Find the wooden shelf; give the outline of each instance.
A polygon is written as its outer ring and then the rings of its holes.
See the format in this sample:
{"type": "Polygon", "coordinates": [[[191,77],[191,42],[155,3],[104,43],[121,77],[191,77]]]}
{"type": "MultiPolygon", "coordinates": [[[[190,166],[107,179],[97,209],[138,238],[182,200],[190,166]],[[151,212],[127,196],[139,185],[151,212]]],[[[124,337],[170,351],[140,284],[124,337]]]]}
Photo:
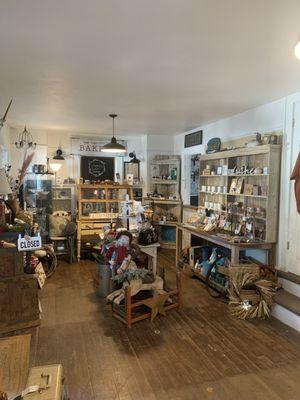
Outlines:
{"type": "Polygon", "coordinates": [[[163,223],[155,222],[154,221],[153,225],[162,226],[172,226],[176,227],[178,223],[178,222],[171,221],[167,221],[163,223]]]}
{"type": "Polygon", "coordinates": [[[270,175],[268,174],[229,174],[223,175],[225,174],[219,174],[209,175],[201,174],[200,177],[212,178],[219,177],[259,177],[263,176],[267,177],[270,175]]]}
{"type": "Polygon", "coordinates": [[[123,202],[126,200],[120,199],[106,199],[108,200],[104,199],[81,199],[81,202],[86,203],[114,203],[123,202]]]}
{"type": "MultiPolygon", "coordinates": [[[[80,221],[83,218],[87,218],[83,213],[83,204],[90,204],[88,203],[105,204],[105,211],[101,209],[101,212],[106,212],[108,215],[110,212],[110,205],[114,203],[118,204],[118,211],[115,210],[115,213],[119,213],[121,211],[120,206],[121,202],[125,201],[120,190],[124,190],[131,201],[133,198],[133,187],[130,185],[99,184],[98,184],[77,184],[78,194],[78,217],[80,221]],[[104,198],[102,199],[91,197],[93,198],[83,198],[88,195],[94,196],[93,191],[95,190],[104,192],[104,198]],[[110,198],[110,190],[117,194],[117,198],[114,199],[110,198]],[[88,190],[90,193],[86,194],[88,190]]],[[[88,210],[92,214],[96,213],[99,211],[93,210],[88,210]]]]}
{"type": "Polygon", "coordinates": [[[134,187],[131,185],[124,185],[118,184],[120,185],[114,184],[110,184],[106,183],[108,184],[78,184],[77,187],[79,189],[92,189],[103,190],[107,189],[111,190],[124,189],[131,189],[134,187]]]}
{"type": "Polygon", "coordinates": [[[219,195],[225,195],[225,196],[229,193],[224,193],[212,192],[204,191],[200,191],[198,192],[204,194],[219,195]]]}
{"type": "Polygon", "coordinates": [[[204,174],[200,174],[199,177],[211,178],[222,177],[227,177],[228,175],[221,174],[217,174],[211,175],[213,174],[208,175],[204,174]]]}
{"type": "MultiPolygon", "coordinates": [[[[259,195],[240,193],[222,193],[203,191],[199,190],[199,205],[203,207],[206,200],[207,201],[223,203],[225,210],[213,210],[216,214],[220,214],[236,216],[237,224],[239,218],[246,214],[239,212],[228,212],[230,202],[239,202],[243,203],[243,208],[252,207],[264,209],[266,217],[257,216],[253,216],[255,221],[264,223],[264,229],[263,240],[268,243],[276,243],[278,236],[278,219],[279,187],[281,152],[281,145],[262,145],[251,148],[241,148],[210,154],[199,155],[200,164],[199,189],[203,186],[209,186],[213,185],[218,186],[222,186],[226,185],[228,192],[232,178],[242,178],[245,184],[254,184],[260,187],[264,187],[267,191],[267,195],[259,195]],[[267,173],[253,174],[248,174],[230,173],[235,166],[239,167],[243,165],[247,165],[252,168],[267,168],[267,173]],[[202,173],[208,164],[212,172],[217,170],[221,165],[228,168],[227,174],[217,175],[207,175],[202,173]],[[212,179],[217,177],[222,179],[212,179]]],[[[258,234],[258,227],[255,232],[258,234]]]]}
{"type": "Polygon", "coordinates": [[[266,199],[269,197],[267,196],[257,195],[253,195],[239,194],[235,194],[227,193],[228,196],[232,196],[247,197],[257,198],[266,199]]]}
{"type": "Polygon", "coordinates": [[[155,159],[151,161],[152,164],[159,165],[173,165],[178,164],[178,161],[180,164],[180,158],[176,158],[172,159],[173,158],[167,158],[169,159],[165,159],[157,160],[155,159]]]}
{"type": "Polygon", "coordinates": [[[162,198],[153,197],[143,198],[143,204],[149,204],[153,209],[154,215],[162,219],[164,215],[169,220],[164,223],[155,223],[156,227],[160,227],[161,234],[158,240],[162,248],[175,248],[176,246],[173,235],[177,225],[177,221],[169,221],[172,217],[176,217],[178,222],[181,222],[182,218],[182,202],[180,198],[181,168],[181,159],[180,155],[164,156],[162,158],[158,155],[153,158],[150,165],[151,171],[150,173],[151,181],[150,189],[152,194],[157,192],[162,198]],[[172,177],[175,179],[160,179],[163,177],[172,177]],[[169,227],[169,231],[167,228],[163,229],[164,226],[169,227]],[[169,242],[162,239],[171,240],[169,242]],[[172,200],[172,198],[176,198],[176,200],[172,200]]]}
{"type": "Polygon", "coordinates": [[[65,200],[69,201],[72,199],[70,198],[54,198],[56,197],[52,198],[52,201],[62,200],[61,201],[65,200]]]}
{"type": "Polygon", "coordinates": [[[148,201],[150,201],[157,204],[172,204],[176,205],[181,204],[181,201],[179,200],[167,200],[155,198],[143,198],[143,200],[148,201]]]}
{"type": "MultiPolygon", "coordinates": [[[[235,213],[229,212],[226,210],[215,210],[211,209],[214,213],[221,214],[226,214],[239,216],[243,216],[246,214],[240,213],[235,213]]],[[[266,219],[265,217],[255,216],[256,217],[251,217],[256,219],[258,220],[261,220],[266,221],[266,219]]],[[[197,208],[206,209],[206,207],[202,206],[200,206],[197,208]]],[[[249,218],[251,218],[250,216],[249,218]]]]}
{"type": "Polygon", "coordinates": [[[240,194],[232,193],[227,193],[209,192],[199,191],[199,193],[206,194],[215,195],[232,196],[236,196],[249,197],[258,198],[267,199],[268,197],[269,196],[253,195],[240,194]]]}
{"type": "Polygon", "coordinates": [[[281,145],[258,145],[260,146],[250,147],[246,148],[246,147],[239,148],[231,150],[221,151],[216,153],[206,154],[201,155],[201,161],[207,161],[223,159],[241,157],[249,156],[253,155],[266,154],[270,153],[271,151],[276,152],[280,152],[281,150],[281,145]]]}
{"type": "Polygon", "coordinates": [[[166,180],[160,180],[152,179],[152,183],[155,184],[171,185],[173,184],[174,185],[178,184],[178,181],[176,180],[170,180],[164,179],[166,180]]]}

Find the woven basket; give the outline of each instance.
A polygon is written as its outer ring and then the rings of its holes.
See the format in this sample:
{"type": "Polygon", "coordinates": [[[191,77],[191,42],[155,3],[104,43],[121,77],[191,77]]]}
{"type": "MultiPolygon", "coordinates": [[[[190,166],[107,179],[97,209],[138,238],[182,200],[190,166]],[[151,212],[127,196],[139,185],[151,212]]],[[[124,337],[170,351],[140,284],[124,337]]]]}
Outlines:
{"type": "Polygon", "coordinates": [[[237,280],[240,276],[244,275],[248,274],[247,275],[251,276],[251,281],[255,281],[259,279],[260,279],[260,267],[256,264],[243,264],[233,265],[231,264],[228,268],[229,272],[229,276],[231,280],[237,280]]]}

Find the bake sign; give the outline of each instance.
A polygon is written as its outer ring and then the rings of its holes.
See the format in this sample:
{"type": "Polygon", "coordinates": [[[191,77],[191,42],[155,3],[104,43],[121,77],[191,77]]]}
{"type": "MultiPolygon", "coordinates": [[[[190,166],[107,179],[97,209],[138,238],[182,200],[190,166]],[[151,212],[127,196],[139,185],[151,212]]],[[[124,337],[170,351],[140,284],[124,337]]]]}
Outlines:
{"type": "MultiPolygon", "coordinates": [[[[92,138],[87,138],[89,137],[82,138],[74,137],[72,138],[71,139],[71,154],[76,155],[84,155],[88,156],[103,155],[101,152],[102,147],[106,144],[110,142],[111,138],[110,137],[92,138]]],[[[125,140],[119,140],[118,138],[118,143],[122,144],[125,148],[127,144],[125,140]]]]}
{"type": "Polygon", "coordinates": [[[18,242],[18,251],[25,251],[36,250],[41,249],[42,245],[41,235],[40,237],[40,235],[33,237],[32,237],[25,235],[23,239],[21,236],[22,235],[19,235],[18,242]]]}

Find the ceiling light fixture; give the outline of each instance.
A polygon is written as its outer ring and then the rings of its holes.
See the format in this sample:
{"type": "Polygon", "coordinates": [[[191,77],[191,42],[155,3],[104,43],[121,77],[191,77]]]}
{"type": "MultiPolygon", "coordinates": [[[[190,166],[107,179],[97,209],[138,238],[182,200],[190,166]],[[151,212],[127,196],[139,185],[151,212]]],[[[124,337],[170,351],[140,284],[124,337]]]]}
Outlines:
{"type": "Polygon", "coordinates": [[[296,57],[296,58],[300,60],[300,35],[297,43],[294,49],[294,53],[296,57]]]}
{"type": "Polygon", "coordinates": [[[105,144],[102,148],[101,150],[102,152],[117,153],[124,153],[126,152],[126,148],[122,145],[118,143],[114,135],[114,120],[117,116],[117,114],[109,114],[113,121],[113,135],[110,143],[105,144]]]}
{"type": "Polygon", "coordinates": [[[34,149],[36,148],[36,144],[37,143],[33,142],[33,137],[31,133],[26,129],[26,127],[25,125],[23,132],[19,134],[18,141],[16,142],[15,143],[16,148],[20,149],[21,148],[29,148],[34,149]]]}

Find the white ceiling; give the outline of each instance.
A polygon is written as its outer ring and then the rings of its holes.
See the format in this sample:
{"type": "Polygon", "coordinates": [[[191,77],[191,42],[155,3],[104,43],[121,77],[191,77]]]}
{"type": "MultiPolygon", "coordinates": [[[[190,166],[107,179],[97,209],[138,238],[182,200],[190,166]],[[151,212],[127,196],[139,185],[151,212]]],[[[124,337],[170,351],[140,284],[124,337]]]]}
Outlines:
{"type": "Polygon", "coordinates": [[[117,134],[136,133],[173,134],[182,132],[285,96],[300,90],[300,62],[293,56],[293,48],[300,32],[300,0],[39,0],[2,0],[0,10],[0,114],[10,99],[14,99],[8,121],[17,124],[27,124],[30,128],[37,127],[104,133],[111,132],[111,122],[107,114],[113,112],[120,114],[115,124],[117,134]]]}

